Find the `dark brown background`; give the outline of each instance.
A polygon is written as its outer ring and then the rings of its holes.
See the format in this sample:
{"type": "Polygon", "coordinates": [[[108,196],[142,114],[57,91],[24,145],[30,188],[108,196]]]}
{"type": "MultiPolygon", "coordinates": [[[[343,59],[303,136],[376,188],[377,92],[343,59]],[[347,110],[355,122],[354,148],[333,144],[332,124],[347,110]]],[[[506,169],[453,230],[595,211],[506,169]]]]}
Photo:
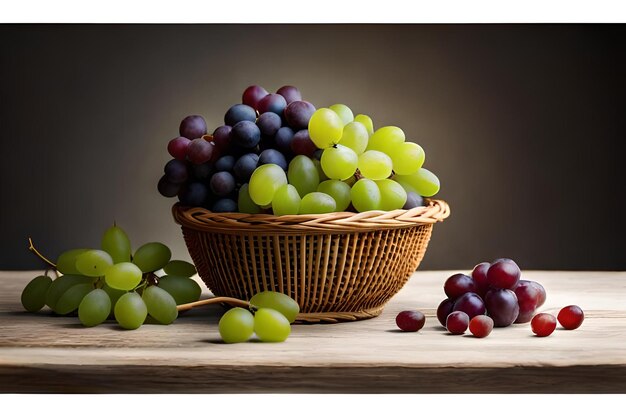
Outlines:
{"type": "Polygon", "coordinates": [[[40,264],[27,250],[27,236],[32,236],[44,252],[55,258],[63,249],[98,245],[102,231],[115,220],[129,233],[135,245],[159,239],[172,247],[176,258],[188,258],[180,232],[169,214],[172,201],[159,196],[155,185],[168,158],[165,145],[176,134],[180,119],[189,114],[203,114],[211,129],[219,125],[226,109],[240,100],[242,90],[254,83],[273,91],[285,84],[296,85],[318,108],[340,102],[372,117],[376,126],[396,124],[427,151],[426,166],[439,175],[443,186],[439,195],[453,207],[451,219],[437,226],[421,269],[468,269],[478,262],[504,256],[516,259],[523,269],[626,269],[623,172],[618,163],[626,134],[624,122],[626,30],[624,25],[531,25],[0,25],[0,136],[1,140],[0,191],[1,269],[39,268],[40,264]]]}

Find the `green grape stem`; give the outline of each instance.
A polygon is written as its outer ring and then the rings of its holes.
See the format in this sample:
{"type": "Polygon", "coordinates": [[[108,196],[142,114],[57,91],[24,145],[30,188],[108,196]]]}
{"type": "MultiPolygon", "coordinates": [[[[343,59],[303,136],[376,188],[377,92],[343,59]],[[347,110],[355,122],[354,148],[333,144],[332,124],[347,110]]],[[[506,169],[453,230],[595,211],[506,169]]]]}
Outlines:
{"type": "Polygon", "coordinates": [[[177,311],[184,311],[189,310],[195,307],[206,305],[216,304],[220,303],[224,303],[228,304],[232,306],[248,308],[254,311],[256,308],[246,301],[235,298],[229,297],[216,297],[179,305],[177,307],[177,311]]]}
{"type": "Polygon", "coordinates": [[[29,248],[27,248],[42,260],[49,265],[56,271],[56,265],[40,253],[35,247],[33,242],[31,238],[30,237],[28,238],[29,244],[29,248]]]}

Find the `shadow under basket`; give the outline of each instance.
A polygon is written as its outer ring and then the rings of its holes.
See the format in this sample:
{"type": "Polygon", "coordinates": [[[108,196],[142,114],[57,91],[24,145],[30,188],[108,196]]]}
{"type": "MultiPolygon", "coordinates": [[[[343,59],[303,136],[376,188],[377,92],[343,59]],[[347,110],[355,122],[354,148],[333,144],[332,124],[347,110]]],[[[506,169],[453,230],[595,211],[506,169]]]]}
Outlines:
{"type": "Polygon", "coordinates": [[[390,298],[400,290],[420,264],[428,245],[434,223],[444,221],[450,213],[448,204],[443,200],[425,199],[426,206],[407,210],[354,212],[340,212],[317,215],[294,215],[278,216],[263,214],[227,213],[215,213],[199,207],[185,207],[175,203],[172,209],[173,217],[181,227],[188,250],[200,277],[215,296],[225,296],[248,300],[256,293],[266,290],[277,291],[291,296],[300,306],[299,322],[332,322],[357,320],[371,318],[379,315],[390,298]]]}

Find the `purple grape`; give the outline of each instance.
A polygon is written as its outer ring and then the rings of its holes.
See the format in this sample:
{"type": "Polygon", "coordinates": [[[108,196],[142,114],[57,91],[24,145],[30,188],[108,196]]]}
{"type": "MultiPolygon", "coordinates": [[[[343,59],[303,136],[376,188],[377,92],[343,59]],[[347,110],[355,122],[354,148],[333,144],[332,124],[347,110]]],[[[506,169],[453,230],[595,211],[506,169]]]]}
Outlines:
{"type": "Polygon", "coordinates": [[[446,319],[446,329],[452,334],[459,335],[464,333],[468,329],[469,321],[469,316],[465,312],[459,311],[454,311],[448,315],[446,319]]]}
{"type": "Polygon", "coordinates": [[[452,311],[463,311],[468,315],[470,319],[478,315],[482,315],[486,313],[485,305],[481,297],[477,293],[469,292],[462,295],[455,301],[453,306],[452,311]]]}
{"type": "Polygon", "coordinates": [[[511,289],[515,287],[520,278],[521,273],[520,269],[516,263],[509,259],[499,259],[491,264],[487,272],[487,280],[490,286],[494,288],[511,289]]]}
{"type": "Polygon", "coordinates": [[[233,168],[233,171],[236,177],[240,182],[244,183],[248,182],[252,174],[256,168],[258,162],[259,156],[253,153],[247,153],[249,154],[242,155],[236,162],[233,168]]]}
{"type": "Polygon", "coordinates": [[[519,312],[519,307],[517,298],[514,292],[508,289],[490,289],[485,296],[485,304],[488,314],[494,321],[494,325],[497,327],[505,327],[510,325],[517,319],[519,312]]]}
{"type": "Polygon", "coordinates": [[[311,103],[304,101],[293,101],[285,108],[284,115],[286,120],[290,127],[291,127],[295,130],[307,129],[309,121],[316,109],[311,103]]]}
{"type": "Polygon", "coordinates": [[[191,171],[195,179],[202,181],[208,179],[213,173],[213,165],[209,162],[197,165],[191,165],[191,171]]]}
{"type": "Polygon", "coordinates": [[[273,137],[281,127],[282,121],[280,116],[275,113],[271,112],[267,112],[260,115],[256,122],[257,125],[262,135],[266,136],[273,137]]]}
{"type": "Polygon", "coordinates": [[[462,295],[466,293],[472,292],[472,293],[476,292],[476,288],[474,282],[471,277],[460,273],[458,273],[451,276],[445,281],[444,286],[444,292],[450,299],[455,300],[462,295]]]}
{"type": "Polygon", "coordinates": [[[247,149],[254,148],[259,142],[261,138],[261,134],[259,129],[254,122],[247,121],[241,121],[234,125],[230,133],[230,140],[236,145],[247,149]]]}
{"type": "Polygon", "coordinates": [[[214,145],[202,138],[193,139],[189,145],[187,155],[188,159],[193,163],[199,165],[207,162],[211,159],[213,155],[214,145]]]}
{"type": "Polygon", "coordinates": [[[308,129],[304,129],[299,131],[295,133],[290,145],[292,152],[296,155],[301,155],[312,156],[314,152],[318,149],[314,143],[309,136],[308,129]]]}
{"type": "Polygon", "coordinates": [[[218,196],[225,196],[233,192],[236,186],[236,182],[235,179],[231,173],[224,171],[216,173],[212,176],[209,182],[210,188],[213,193],[218,196]]]}
{"type": "Polygon", "coordinates": [[[277,90],[277,93],[285,98],[287,105],[293,102],[302,100],[302,96],[300,91],[296,87],[287,85],[282,87],[277,90]]]}
{"type": "Polygon", "coordinates": [[[166,177],[169,182],[174,184],[178,184],[182,183],[186,181],[189,175],[188,169],[186,163],[177,159],[172,159],[165,164],[164,171],[166,177]]]}
{"type": "Polygon", "coordinates": [[[221,157],[216,161],[214,166],[216,171],[232,171],[233,168],[236,161],[234,156],[230,155],[226,155],[221,157]]]}
{"type": "Polygon", "coordinates": [[[224,151],[228,149],[230,144],[230,133],[233,127],[226,125],[217,128],[213,133],[213,140],[217,148],[224,151]]]}
{"type": "Polygon", "coordinates": [[[184,118],[181,122],[179,129],[180,136],[182,136],[191,140],[198,138],[200,138],[207,133],[207,126],[205,121],[203,117],[198,115],[191,115],[184,118]]]}
{"type": "Polygon", "coordinates": [[[174,197],[180,192],[181,184],[176,184],[170,183],[164,174],[160,179],[157,185],[157,188],[160,194],[164,196],[169,198],[174,197]]]}
{"type": "Polygon", "coordinates": [[[236,104],[229,108],[224,117],[225,125],[234,126],[238,123],[242,121],[247,121],[256,122],[256,113],[255,109],[247,105],[243,104],[236,104]]]}
{"type": "Polygon", "coordinates": [[[238,208],[237,204],[234,200],[227,198],[223,198],[216,201],[211,207],[211,211],[216,212],[237,212],[238,208]]]}
{"type": "Polygon", "coordinates": [[[488,262],[483,262],[476,265],[473,269],[471,275],[476,287],[476,291],[481,297],[485,297],[484,296],[489,289],[489,286],[487,276],[487,272],[491,264],[488,262]]]}
{"type": "Polygon", "coordinates": [[[275,164],[279,166],[286,171],[288,168],[288,164],[284,155],[280,152],[274,149],[267,149],[260,153],[258,160],[257,166],[268,164],[275,164]]]}
{"type": "Polygon", "coordinates": [[[262,98],[268,95],[268,92],[262,87],[256,85],[252,85],[247,88],[243,93],[242,98],[242,103],[251,107],[257,110],[258,103],[262,98]]]}
{"type": "Polygon", "coordinates": [[[188,147],[191,141],[187,138],[180,136],[171,140],[168,144],[167,149],[171,156],[177,159],[182,160],[186,160],[187,152],[188,147]]]}
{"type": "Polygon", "coordinates": [[[209,192],[206,186],[199,182],[192,182],[182,187],[178,195],[179,200],[183,205],[192,207],[201,206],[204,204],[207,199],[209,192]]]}
{"type": "Polygon", "coordinates": [[[403,209],[408,210],[417,207],[424,206],[424,201],[423,197],[418,194],[414,192],[407,192],[407,199],[404,206],[403,205],[403,209]]]}
{"type": "Polygon", "coordinates": [[[278,94],[269,94],[258,102],[257,108],[260,114],[268,112],[272,112],[282,117],[285,109],[287,105],[287,103],[284,97],[278,94]]]}
{"type": "Polygon", "coordinates": [[[293,139],[294,135],[294,131],[289,127],[285,126],[280,128],[276,133],[274,140],[277,148],[283,152],[288,154],[292,153],[291,147],[291,143],[293,139]]]}
{"type": "Polygon", "coordinates": [[[448,299],[444,299],[439,305],[437,309],[437,317],[442,326],[446,327],[446,319],[447,317],[452,311],[454,303],[452,300],[448,299]]]}

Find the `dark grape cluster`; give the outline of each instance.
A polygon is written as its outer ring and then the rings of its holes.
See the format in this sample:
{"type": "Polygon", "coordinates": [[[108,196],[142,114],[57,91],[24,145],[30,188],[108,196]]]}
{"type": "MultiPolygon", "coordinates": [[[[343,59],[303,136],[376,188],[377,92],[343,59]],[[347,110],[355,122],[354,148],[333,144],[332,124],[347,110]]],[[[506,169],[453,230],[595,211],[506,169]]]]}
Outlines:
{"type": "Polygon", "coordinates": [[[319,168],[320,153],[307,132],[309,121],[316,109],[314,105],[302,99],[301,92],[294,86],[283,86],[274,93],[270,93],[262,87],[254,85],[245,89],[242,96],[242,102],[231,106],[224,115],[224,124],[208,134],[206,121],[199,115],[186,116],[180,123],[179,136],[169,141],[167,148],[172,159],[165,164],[164,173],[158,183],[158,190],[164,197],[177,197],[182,205],[203,207],[215,212],[247,212],[245,205],[251,205],[250,199],[241,190],[247,191],[246,184],[257,167],[267,164],[275,164],[287,171],[290,161],[297,155],[305,155],[313,159],[319,168]]]}

